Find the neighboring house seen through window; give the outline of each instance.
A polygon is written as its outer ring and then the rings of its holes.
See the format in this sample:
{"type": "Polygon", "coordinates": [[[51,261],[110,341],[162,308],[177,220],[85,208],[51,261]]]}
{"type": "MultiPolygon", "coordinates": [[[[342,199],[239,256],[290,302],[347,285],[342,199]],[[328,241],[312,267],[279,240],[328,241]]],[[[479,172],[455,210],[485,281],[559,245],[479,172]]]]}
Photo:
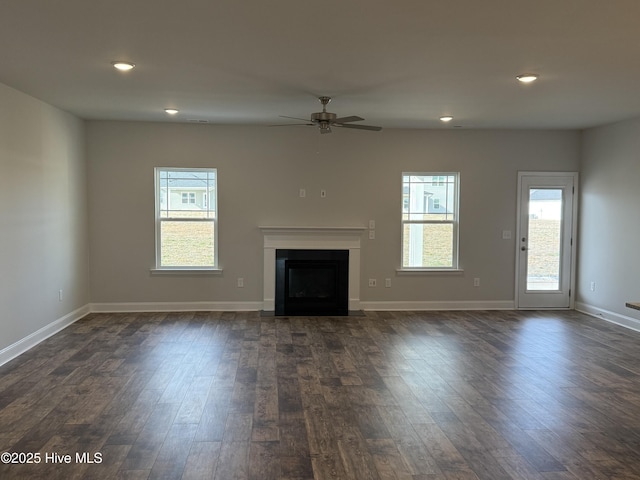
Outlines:
{"type": "Polygon", "coordinates": [[[205,169],[155,168],[156,228],[156,268],[175,269],[185,268],[192,269],[217,269],[217,174],[216,169],[205,169]]]}
{"type": "Polygon", "coordinates": [[[183,192],[182,195],[182,203],[185,204],[195,204],[196,202],[196,194],[193,192],[183,192]]]}
{"type": "Polygon", "coordinates": [[[402,269],[458,269],[458,217],[459,173],[403,173],[402,224],[402,269]]]}

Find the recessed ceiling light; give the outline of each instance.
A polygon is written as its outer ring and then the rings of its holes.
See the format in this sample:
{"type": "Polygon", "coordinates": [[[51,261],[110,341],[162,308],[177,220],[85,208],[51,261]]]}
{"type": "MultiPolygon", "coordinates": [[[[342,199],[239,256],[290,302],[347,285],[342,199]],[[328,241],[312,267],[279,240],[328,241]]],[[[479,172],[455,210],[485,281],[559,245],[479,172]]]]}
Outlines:
{"type": "Polygon", "coordinates": [[[114,66],[113,67],[121,71],[128,71],[134,68],[135,64],[130,62],[118,61],[114,61],[110,63],[114,66]]]}
{"type": "Polygon", "coordinates": [[[439,119],[443,122],[449,122],[453,120],[453,116],[441,116],[439,119]]]}
{"type": "Polygon", "coordinates": [[[529,83],[533,82],[538,79],[538,75],[536,74],[526,73],[528,74],[522,74],[517,76],[516,79],[522,83],[529,83]]]}
{"type": "Polygon", "coordinates": [[[171,108],[167,108],[164,110],[167,114],[172,115],[176,115],[179,111],[179,110],[171,108]]]}

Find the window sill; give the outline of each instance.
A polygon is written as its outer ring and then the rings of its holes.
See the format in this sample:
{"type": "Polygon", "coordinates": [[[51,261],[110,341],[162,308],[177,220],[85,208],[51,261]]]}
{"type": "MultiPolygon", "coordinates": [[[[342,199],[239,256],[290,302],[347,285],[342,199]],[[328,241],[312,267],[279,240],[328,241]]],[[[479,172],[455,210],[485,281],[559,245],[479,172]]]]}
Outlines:
{"type": "Polygon", "coordinates": [[[464,270],[459,268],[455,269],[451,268],[444,268],[440,269],[434,268],[400,268],[396,270],[396,275],[400,276],[403,275],[439,275],[443,274],[456,275],[460,275],[464,273],[464,270]]]}
{"type": "Polygon", "coordinates": [[[158,268],[152,268],[150,271],[151,275],[183,275],[187,276],[196,275],[207,275],[209,276],[222,275],[223,270],[220,268],[158,268]]]}

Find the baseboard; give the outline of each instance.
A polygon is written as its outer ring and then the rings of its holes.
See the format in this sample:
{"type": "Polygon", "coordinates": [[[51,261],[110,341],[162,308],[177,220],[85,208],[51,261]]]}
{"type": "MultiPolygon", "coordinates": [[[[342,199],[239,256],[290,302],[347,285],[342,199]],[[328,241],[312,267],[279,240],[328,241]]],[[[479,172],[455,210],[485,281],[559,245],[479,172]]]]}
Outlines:
{"type": "Polygon", "coordinates": [[[150,312],[174,312],[197,311],[259,311],[263,309],[263,302],[258,302],[142,302],[120,303],[94,303],[90,304],[90,312],[103,313],[150,312]]]}
{"type": "Polygon", "coordinates": [[[446,310],[511,310],[515,309],[515,305],[513,301],[360,301],[360,309],[367,311],[423,311],[446,310]]]}
{"type": "Polygon", "coordinates": [[[0,366],[10,361],[43,341],[53,335],[79,320],[91,312],[88,304],[78,309],[52,322],[0,351],[0,366]]]}
{"type": "MultiPolygon", "coordinates": [[[[215,311],[261,311],[265,310],[263,302],[255,302],[248,301],[244,302],[142,302],[120,303],[90,303],[90,311],[97,313],[157,312],[215,311]]],[[[380,311],[414,311],[437,310],[515,310],[515,305],[513,301],[435,301],[431,302],[419,301],[375,301],[367,302],[359,301],[357,310],[380,311]]]]}
{"type": "Polygon", "coordinates": [[[580,302],[576,302],[575,309],[580,312],[630,329],[636,331],[640,332],[640,320],[624,315],[604,309],[580,302]]]}

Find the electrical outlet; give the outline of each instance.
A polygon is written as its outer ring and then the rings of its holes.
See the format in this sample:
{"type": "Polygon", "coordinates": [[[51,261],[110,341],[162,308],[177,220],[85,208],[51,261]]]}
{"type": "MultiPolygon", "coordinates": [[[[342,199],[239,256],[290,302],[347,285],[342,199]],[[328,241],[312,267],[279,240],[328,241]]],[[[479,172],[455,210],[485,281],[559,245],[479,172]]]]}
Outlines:
{"type": "Polygon", "coordinates": [[[374,230],[376,228],[375,224],[375,220],[369,220],[369,228],[370,230],[374,230]]]}
{"type": "Polygon", "coordinates": [[[386,278],[385,281],[385,288],[391,288],[391,278],[386,278]]]}
{"type": "Polygon", "coordinates": [[[473,279],[473,283],[474,287],[479,287],[480,285],[480,278],[477,278],[477,277],[473,279]]]}
{"type": "Polygon", "coordinates": [[[299,197],[301,198],[305,198],[306,196],[306,189],[302,188],[300,188],[299,193],[299,197]]]}
{"type": "Polygon", "coordinates": [[[368,286],[371,287],[375,287],[377,286],[377,282],[376,279],[370,278],[368,282],[368,286]]]}
{"type": "Polygon", "coordinates": [[[596,284],[595,281],[591,281],[590,284],[590,290],[593,292],[595,292],[596,288],[596,284]]]}
{"type": "Polygon", "coordinates": [[[375,239],[375,230],[369,230],[369,239],[371,240],[375,239]]]}
{"type": "Polygon", "coordinates": [[[239,288],[243,288],[244,286],[244,279],[242,277],[238,277],[237,280],[237,287],[239,288]]]}

